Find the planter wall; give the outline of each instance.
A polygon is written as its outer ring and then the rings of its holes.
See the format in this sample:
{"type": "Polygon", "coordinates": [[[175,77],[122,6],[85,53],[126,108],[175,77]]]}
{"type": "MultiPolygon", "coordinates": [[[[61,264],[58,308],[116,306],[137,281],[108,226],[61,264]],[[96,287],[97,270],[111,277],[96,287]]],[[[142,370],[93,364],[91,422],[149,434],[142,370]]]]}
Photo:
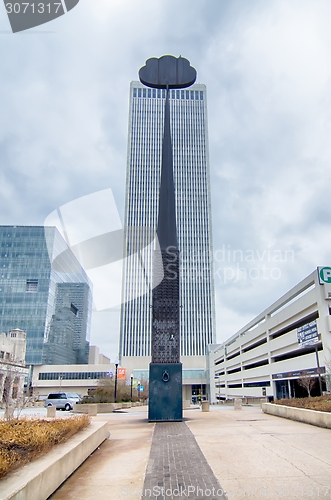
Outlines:
{"type": "Polygon", "coordinates": [[[44,500],[50,496],[87,458],[103,441],[109,437],[108,422],[92,422],[87,428],[80,431],[72,437],[65,443],[57,445],[45,455],[10,473],[5,477],[1,479],[1,500],[44,500]]]}
{"type": "Polygon", "coordinates": [[[120,404],[108,403],[99,403],[95,404],[75,404],[74,409],[73,408],[74,413],[85,413],[85,414],[89,413],[89,408],[93,406],[93,407],[97,406],[97,413],[110,413],[117,409],[121,408],[121,406],[117,406],[120,404]]]}
{"type": "Polygon", "coordinates": [[[262,411],[269,414],[305,423],[317,426],[331,429],[331,413],[324,412],[312,410],[279,405],[270,403],[262,403],[262,411]]]}
{"type": "MultiPolygon", "coordinates": [[[[129,403],[97,403],[97,413],[111,413],[116,410],[118,410],[130,408],[134,406],[141,406],[144,404],[137,402],[131,403],[127,402],[129,403]]],[[[86,415],[89,411],[89,407],[94,406],[96,405],[94,404],[75,404],[74,407],[73,412],[76,413],[86,413],[86,415]]]]}

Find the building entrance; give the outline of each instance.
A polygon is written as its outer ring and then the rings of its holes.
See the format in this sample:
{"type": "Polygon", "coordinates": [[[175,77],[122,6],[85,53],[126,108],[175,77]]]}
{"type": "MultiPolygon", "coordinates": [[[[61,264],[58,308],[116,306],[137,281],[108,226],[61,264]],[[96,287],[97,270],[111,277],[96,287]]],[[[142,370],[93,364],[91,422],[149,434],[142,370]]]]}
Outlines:
{"type": "Polygon", "coordinates": [[[276,382],[275,380],[276,398],[277,399],[289,398],[290,396],[289,391],[288,380],[277,380],[276,382]]]}

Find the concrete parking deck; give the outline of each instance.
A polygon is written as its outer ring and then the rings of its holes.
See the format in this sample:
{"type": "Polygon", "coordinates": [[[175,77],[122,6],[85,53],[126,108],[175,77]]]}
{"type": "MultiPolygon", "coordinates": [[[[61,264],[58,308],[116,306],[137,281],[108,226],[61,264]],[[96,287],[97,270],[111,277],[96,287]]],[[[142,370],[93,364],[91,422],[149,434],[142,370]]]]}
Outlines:
{"type": "Polygon", "coordinates": [[[179,482],[169,480],[177,468],[172,468],[165,455],[171,443],[178,443],[177,450],[186,447],[194,453],[190,457],[189,452],[179,458],[186,461],[187,471],[199,480],[207,475],[200,449],[211,469],[209,479],[217,482],[224,490],[229,500],[268,499],[331,499],[331,434],[329,430],[265,414],[257,407],[245,407],[241,410],[235,410],[231,407],[212,407],[209,413],[198,410],[189,410],[184,413],[186,420],[177,431],[182,437],[175,438],[173,430],[165,428],[164,446],[156,446],[161,434],[159,430],[154,433],[155,426],[170,426],[176,424],[148,424],[146,407],[128,409],[126,413],[116,413],[94,417],[100,420],[108,419],[111,436],[63,485],[51,498],[55,500],[88,500],[92,499],[109,500],[117,499],[141,500],[143,493],[153,500],[176,498],[202,499],[207,498],[221,498],[222,490],[208,492],[212,483],[207,483],[204,492],[184,489],[164,492],[168,495],[162,497],[162,490],[150,488],[152,493],[144,492],[145,485],[154,485],[151,479],[153,460],[161,455],[169,464],[162,462],[165,481],[154,473],[154,479],[172,488],[179,482]],[[197,444],[197,448],[192,447],[193,439],[197,444]]]}

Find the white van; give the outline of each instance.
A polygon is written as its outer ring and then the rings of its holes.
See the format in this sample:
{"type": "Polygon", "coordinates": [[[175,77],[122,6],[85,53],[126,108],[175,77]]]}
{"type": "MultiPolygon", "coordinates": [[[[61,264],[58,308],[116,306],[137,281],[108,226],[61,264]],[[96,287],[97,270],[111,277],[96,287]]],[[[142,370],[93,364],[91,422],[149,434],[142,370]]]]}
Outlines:
{"type": "Polygon", "coordinates": [[[74,393],[64,392],[60,392],[56,393],[50,393],[45,401],[44,407],[54,406],[58,409],[69,411],[73,409],[74,404],[79,402],[81,398],[78,394],[74,393]]]}

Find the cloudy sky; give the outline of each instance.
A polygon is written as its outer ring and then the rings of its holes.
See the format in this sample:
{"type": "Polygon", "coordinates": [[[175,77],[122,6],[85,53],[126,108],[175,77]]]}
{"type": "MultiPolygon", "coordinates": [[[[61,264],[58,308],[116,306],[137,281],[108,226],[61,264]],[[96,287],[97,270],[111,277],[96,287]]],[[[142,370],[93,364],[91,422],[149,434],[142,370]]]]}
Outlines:
{"type": "MultiPolygon", "coordinates": [[[[0,140],[0,224],[41,225],[50,213],[63,204],[105,188],[111,188],[122,220],[124,203],[129,82],[137,78],[137,71],[149,57],[170,54],[187,57],[198,72],[198,82],[207,84],[217,324],[217,341],[225,340],[318,266],[331,264],[331,69],[330,0],[164,0],[81,0],[73,10],[55,21],[26,32],[11,34],[9,22],[4,8],[0,6],[0,95],[1,105],[0,140]]],[[[116,355],[119,328],[117,311],[94,322],[91,343],[99,345],[102,351],[113,359],[116,355]]]]}

